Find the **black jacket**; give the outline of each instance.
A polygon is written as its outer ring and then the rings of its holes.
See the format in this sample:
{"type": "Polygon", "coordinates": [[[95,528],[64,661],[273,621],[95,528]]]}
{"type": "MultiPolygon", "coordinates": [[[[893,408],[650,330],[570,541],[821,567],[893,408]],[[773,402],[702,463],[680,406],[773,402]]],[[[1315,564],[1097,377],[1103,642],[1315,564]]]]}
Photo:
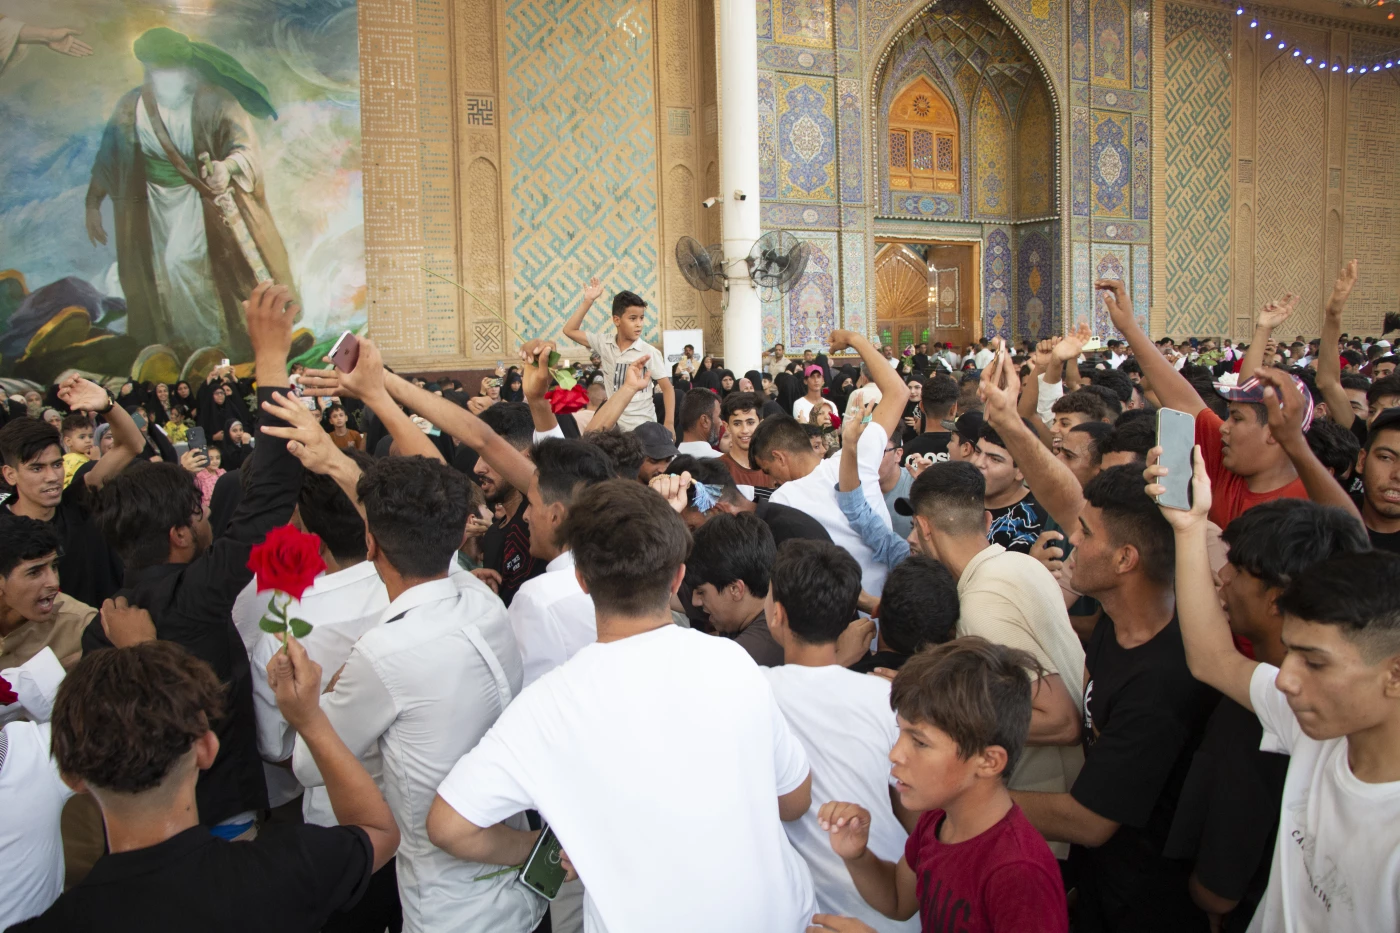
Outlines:
{"type": "MultiPolygon", "coordinates": [[[[133,605],[149,610],[159,639],[176,642],[209,664],[228,688],[227,715],[214,728],[221,745],[213,765],[200,775],[196,790],[200,822],[208,827],[249,810],[266,809],[268,801],[261,760],[257,747],[250,664],[244,646],[230,614],[236,598],[254,575],[247,567],[251,547],[261,542],[270,529],[290,522],[300,488],[303,467],[286,449],[285,441],[262,434],[251,457],[256,461],[253,479],[224,532],[207,551],[188,564],[164,564],[126,573],[125,586],[120,592],[133,605]]],[[[83,652],[110,647],[98,618],[84,632],[83,652]]],[[[283,424],[263,411],[258,427],[283,424]]],[[[270,399],[272,389],[259,389],[259,404],[270,399]]]]}

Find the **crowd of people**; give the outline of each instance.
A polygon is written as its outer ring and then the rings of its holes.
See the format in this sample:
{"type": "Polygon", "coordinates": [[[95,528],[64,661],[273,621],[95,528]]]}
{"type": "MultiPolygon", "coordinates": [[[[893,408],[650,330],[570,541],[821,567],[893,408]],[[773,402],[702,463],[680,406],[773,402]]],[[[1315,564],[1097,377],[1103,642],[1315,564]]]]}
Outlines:
{"type": "Polygon", "coordinates": [[[845,330],[793,359],[780,344],[740,377],[690,348],[673,364],[645,340],[647,301],[621,290],[604,317],[594,279],[556,341],[532,340],[469,394],[457,380],[400,377],[365,337],[350,371],[288,366],[294,308],[286,289],[264,282],[244,305],[255,360],[245,373],[221,365],[201,385],[102,387],[75,374],[0,411],[0,858],[0,929],[577,932],[1016,931],[1380,931],[1400,926],[1400,681],[1400,380],[1388,340],[1342,334],[1342,314],[1358,273],[1354,261],[1339,273],[1317,341],[1275,339],[1298,302],[1289,295],[1263,309],[1250,342],[1150,339],[1120,281],[1094,283],[1120,336],[1100,347],[1087,330],[1029,343],[890,347],[845,330]],[[1172,410],[1195,421],[1189,508],[1168,508],[1157,412],[1172,410]],[[307,587],[282,601],[258,550],[291,527],[315,536],[307,587]],[[520,870],[552,835],[563,880],[553,898],[520,870]]]}

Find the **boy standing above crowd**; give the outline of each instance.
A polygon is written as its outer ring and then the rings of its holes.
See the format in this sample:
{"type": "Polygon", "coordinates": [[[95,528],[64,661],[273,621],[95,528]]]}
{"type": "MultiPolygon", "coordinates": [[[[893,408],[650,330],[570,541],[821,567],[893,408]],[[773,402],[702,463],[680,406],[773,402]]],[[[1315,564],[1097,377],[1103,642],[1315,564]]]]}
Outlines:
{"type": "MultiPolygon", "coordinates": [[[[564,335],[599,354],[606,395],[610,397],[625,383],[628,366],[638,359],[650,358],[648,368],[663,397],[664,415],[661,423],[670,431],[675,422],[676,401],[671,379],[663,374],[669,372],[661,352],[642,339],[646,301],[630,291],[621,291],[614,296],[612,307],[613,334],[583,330],[584,319],[604,289],[595,276],[585,288],[582,303],[563,326],[564,335]]],[[[651,386],[636,393],[617,422],[622,431],[634,430],[643,423],[657,420],[651,386]]]]}

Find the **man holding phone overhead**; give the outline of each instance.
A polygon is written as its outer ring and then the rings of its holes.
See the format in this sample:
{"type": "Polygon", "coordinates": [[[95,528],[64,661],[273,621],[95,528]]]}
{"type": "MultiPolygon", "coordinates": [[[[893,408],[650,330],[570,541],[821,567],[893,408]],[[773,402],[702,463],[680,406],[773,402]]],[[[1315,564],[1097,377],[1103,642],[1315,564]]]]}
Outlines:
{"type": "Polygon", "coordinates": [[[1213,489],[1213,505],[1208,518],[1221,528],[1253,506],[1279,498],[1305,498],[1355,511],[1350,499],[1309,448],[1304,435],[1314,415],[1311,394],[1299,379],[1275,369],[1241,370],[1239,385],[1216,385],[1229,404],[1229,419],[1223,421],[1207,407],[1191,384],[1155,346],[1136,321],[1124,282],[1107,279],[1096,282],[1115,327],[1123,334],[1140,365],[1144,379],[1163,406],[1195,417],[1195,442],[1200,445],[1213,489]]]}

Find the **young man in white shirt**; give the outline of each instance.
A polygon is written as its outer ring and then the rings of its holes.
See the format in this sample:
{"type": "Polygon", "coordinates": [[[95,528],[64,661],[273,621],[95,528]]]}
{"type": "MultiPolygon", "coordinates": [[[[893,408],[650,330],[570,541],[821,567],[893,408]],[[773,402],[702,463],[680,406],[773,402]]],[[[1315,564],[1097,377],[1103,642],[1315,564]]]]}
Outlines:
{"type": "MultiPolygon", "coordinates": [[[[1206,525],[1212,499],[1211,485],[1198,447],[1194,455],[1193,506],[1189,512],[1162,508],[1176,535],[1176,595],[1186,658],[1192,674],[1257,714],[1265,732],[1263,748],[1290,754],[1268,887],[1249,927],[1251,933],[1382,930],[1400,929],[1400,556],[1376,551],[1331,558],[1296,576],[1275,602],[1283,617],[1282,642],[1288,651],[1279,667],[1246,658],[1234,648],[1228,622],[1215,594],[1206,548],[1206,525]]],[[[1149,459],[1147,495],[1159,495],[1165,490],[1155,482],[1166,470],[1156,464],[1158,449],[1149,459]]]]}
{"type": "Polygon", "coordinates": [[[539,834],[503,825],[502,820],[532,807],[549,823],[586,888],[585,929],[589,933],[723,930],[727,933],[801,933],[815,909],[810,874],[781,829],[781,821],[798,819],[809,808],[811,779],[805,754],[781,714],[763,675],[738,645],[673,625],[669,604],[682,580],[690,539],[682,520],[660,495],[632,481],[612,480],[582,491],[565,524],[582,586],[594,597],[599,639],[524,691],[477,747],[460,761],[441,785],[427,822],[431,840],[457,856],[486,864],[515,865],[524,861],[539,834]]]}
{"type": "MultiPolygon", "coordinates": [[[[474,747],[522,687],[522,664],[503,604],[483,583],[469,581],[461,588],[448,577],[448,567],[460,543],[468,512],[465,476],[438,461],[417,457],[393,457],[378,461],[360,477],[355,490],[365,511],[367,552],[391,599],[381,622],[356,641],[333,689],[321,701],[327,717],[353,753],[362,759],[376,744],[383,757],[385,793],[403,834],[397,865],[404,929],[413,933],[445,929],[482,933],[529,933],[544,913],[545,902],[507,876],[476,881],[490,870],[455,859],[429,842],[425,822],[436,787],[459,757],[474,747]]],[[[300,735],[293,754],[293,772],[305,787],[320,785],[322,778],[300,735]]],[[[523,828],[523,815],[514,819],[523,828]]]]}
{"type": "Polygon", "coordinates": [[[921,928],[918,919],[891,920],[866,903],[817,820],[821,806],[832,801],[857,802],[872,814],[869,847],[885,861],[898,862],[917,816],[904,809],[891,791],[889,753],[898,738],[898,726],[889,702],[890,681],[849,671],[838,661],[838,640],[854,617],[860,593],[861,568],[848,553],[829,543],[793,540],[780,549],[766,603],[768,625],[783,650],[785,664],[765,670],[780,708],[813,763],[813,807],[799,820],[785,824],[788,836],[811,869],[820,913],[858,918],[881,933],[911,932],[921,928]]]}
{"type": "Polygon", "coordinates": [[[679,454],[704,459],[721,457],[721,453],[714,446],[719,441],[720,399],[714,393],[706,389],[693,389],[683,397],[678,427],[681,433],[681,442],[677,445],[679,454]]]}
{"type": "MultiPolygon", "coordinates": [[[[812,450],[806,430],[792,418],[776,417],[765,419],[755,431],[750,444],[751,461],[781,485],[769,499],[773,503],[798,508],[823,524],[834,542],[849,551],[862,566],[864,590],[874,595],[880,594],[887,570],[846,519],[837,502],[836,489],[840,458],[823,459],[812,450]]],[[[886,454],[890,438],[899,427],[909,393],[907,385],[863,336],[840,330],[831,332],[831,349],[834,354],[849,347],[857,350],[882,396],[858,442],[861,487],[874,512],[888,525],[889,517],[879,479],[879,465],[886,454]]]]}

